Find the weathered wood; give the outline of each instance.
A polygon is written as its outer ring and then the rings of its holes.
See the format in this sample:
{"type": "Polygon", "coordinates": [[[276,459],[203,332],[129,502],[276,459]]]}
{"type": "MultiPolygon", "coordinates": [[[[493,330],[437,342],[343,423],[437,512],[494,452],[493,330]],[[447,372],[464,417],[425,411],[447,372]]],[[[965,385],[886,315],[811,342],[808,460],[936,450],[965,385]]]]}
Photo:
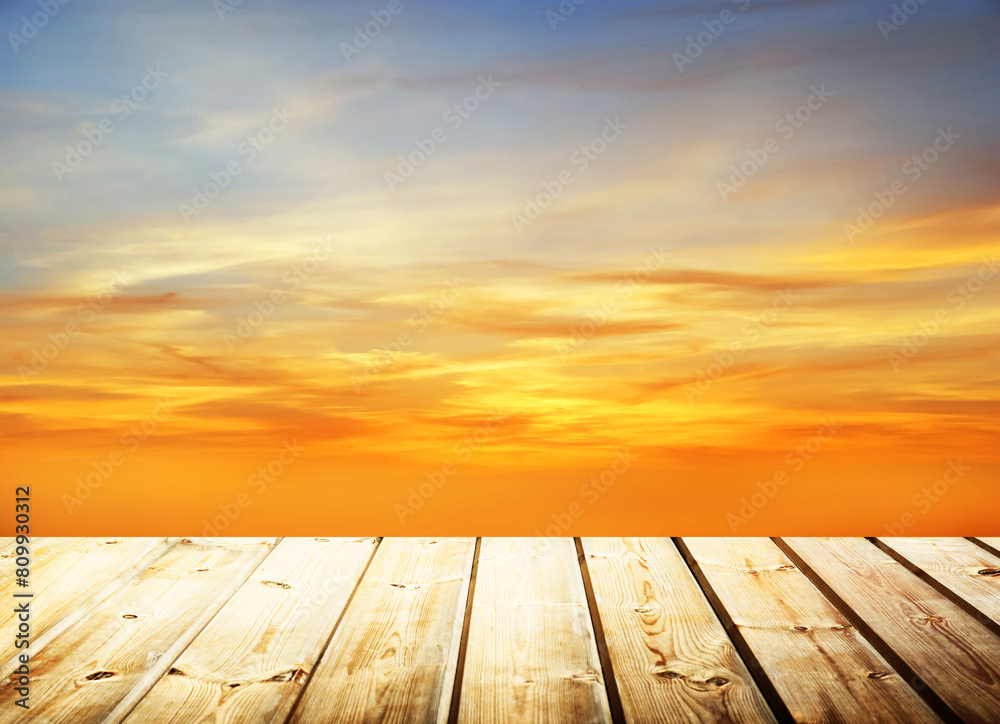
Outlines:
{"type": "Polygon", "coordinates": [[[626,718],[632,722],[775,722],[775,718],[675,545],[666,538],[584,538],[582,542],[597,604],[626,718]]]}
{"type": "Polygon", "coordinates": [[[991,554],[965,538],[892,538],[881,538],[880,541],[968,604],[994,622],[1000,624],[1000,557],[991,554]]]}
{"type": "Polygon", "coordinates": [[[509,722],[609,722],[611,718],[601,667],[574,542],[568,538],[489,538],[482,540],[477,580],[474,594],[458,720],[462,722],[487,722],[494,724],[509,722]]]}
{"type": "MultiPolygon", "coordinates": [[[[31,640],[32,651],[38,651],[55,635],[64,630],[92,607],[140,576],[146,567],[166,552],[173,541],[163,538],[50,538],[32,543],[30,586],[24,589],[11,588],[3,592],[3,600],[11,601],[13,593],[27,591],[32,593],[31,640]]],[[[4,637],[0,642],[0,662],[7,662],[19,652],[15,647],[13,637],[4,637]]],[[[0,631],[14,629],[14,606],[5,606],[0,612],[0,631]]],[[[14,584],[13,570],[3,577],[6,583],[14,584]]],[[[8,550],[13,554],[17,547],[8,550]]]]}
{"type": "Polygon", "coordinates": [[[815,588],[770,539],[762,538],[688,538],[682,539],[739,633],[743,637],[797,722],[854,722],[869,721],[909,723],[939,721],[932,711],[830,602],[815,588]]]}
{"type": "Polygon", "coordinates": [[[127,719],[127,724],[215,724],[247,722],[284,722],[301,693],[305,681],[322,652],[375,549],[376,539],[338,539],[284,538],[172,666],[169,674],[160,679],[127,719]]]}
{"type": "Polygon", "coordinates": [[[383,539],[324,655],[317,665],[291,720],[296,724],[317,724],[329,722],[445,722],[448,715],[475,547],[475,539],[408,539],[383,539]]]}
{"type": "Polygon", "coordinates": [[[880,638],[956,712],[968,722],[996,722],[1000,706],[1000,639],[876,546],[861,538],[789,538],[784,541],[880,638]]]}
{"type": "MultiPolygon", "coordinates": [[[[86,724],[90,722],[119,722],[166,671],[177,656],[217,612],[267,554],[274,540],[211,541],[181,541],[172,547],[139,577],[113,596],[87,611],[75,625],[58,635],[32,657],[31,719],[51,724],[86,724]]],[[[10,681],[11,666],[2,671],[3,683],[0,687],[0,722],[23,721],[23,710],[13,705],[16,694],[10,681]]]]}

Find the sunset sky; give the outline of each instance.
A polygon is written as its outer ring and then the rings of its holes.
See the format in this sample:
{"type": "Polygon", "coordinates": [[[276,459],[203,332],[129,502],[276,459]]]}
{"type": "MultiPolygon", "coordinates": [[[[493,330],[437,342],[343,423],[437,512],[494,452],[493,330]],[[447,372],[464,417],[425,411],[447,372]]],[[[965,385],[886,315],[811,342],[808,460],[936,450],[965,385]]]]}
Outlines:
{"type": "Polygon", "coordinates": [[[53,17],[26,0],[0,5],[0,337],[0,429],[6,486],[31,485],[35,527],[51,534],[628,534],[1000,534],[994,505],[1000,473],[1000,197],[1000,2],[982,0],[929,0],[909,16],[873,0],[779,0],[612,2],[390,0],[386,2],[53,0],[53,17]]]}

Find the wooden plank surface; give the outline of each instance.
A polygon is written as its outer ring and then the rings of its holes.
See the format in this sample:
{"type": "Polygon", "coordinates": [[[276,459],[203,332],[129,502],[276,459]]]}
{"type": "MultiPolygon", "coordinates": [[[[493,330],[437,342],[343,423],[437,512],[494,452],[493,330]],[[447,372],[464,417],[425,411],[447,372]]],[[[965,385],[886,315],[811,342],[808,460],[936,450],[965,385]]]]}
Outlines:
{"type": "Polygon", "coordinates": [[[976,539],[993,550],[990,551],[996,555],[1000,555],[1000,538],[994,537],[979,537],[976,539]]]}
{"type": "MultiPolygon", "coordinates": [[[[31,720],[55,724],[87,724],[91,722],[119,722],[169,667],[173,661],[269,552],[274,539],[212,539],[204,542],[184,540],[173,546],[138,578],[112,597],[92,608],[73,626],[59,635],[32,656],[31,720]]],[[[13,704],[16,694],[9,678],[11,666],[2,671],[3,683],[0,687],[0,722],[24,721],[23,710],[13,704]]]]}
{"type": "Polygon", "coordinates": [[[994,622],[1000,623],[1000,557],[994,556],[965,538],[880,538],[880,541],[994,622]]]}
{"type": "Polygon", "coordinates": [[[968,722],[996,723],[1000,710],[1000,640],[990,631],[870,542],[860,538],[789,538],[784,540],[807,565],[955,711],[968,722]]]}
{"type": "Polygon", "coordinates": [[[582,543],[625,715],[629,722],[771,722],[776,721],[746,667],[673,542],[665,538],[583,538],[582,543]]]}
{"type": "Polygon", "coordinates": [[[569,538],[486,538],[482,541],[469,630],[458,721],[503,724],[507,722],[610,722],[610,710],[574,541],[569,538]]]}
{"type": "MultiPolygon", "coordinates": [[[[887,538],[875,540],[833,538],[743,539],[585,538],[578,551],[573,539],[483,538],[477,563],[475,539],[282,539],[211,539],[41,538],[32,540],[32,710],[15,708],[13,636],[0,643],[11,655],[0,666],[0,721],[127,724],[385,722],[658,722],[772,722],[793,719],[804,722],[935,722],[955,711],[967,722],[1000,722],[1000,557],[967,538],[887,538]],[[610,706],[606,686],[613,675],[618,694],[610,706]],[[591,620],[596,615],[601,622],[599,642],[591,620]],[[588,575],[582,576],[578,552],[582,551],[588,575]]],[[[15,541],[0,539],[1,593],[13,596],[15,541]]],[[[12,631],[12,605],[0,619],[12,631]]]]}
{"type": "MultiPolygon", "coordinates": [[[[107,540],[120,540],[116,538],[99,538],[93,539],[49,537],[29,538],[31,570],[30,582],[31,587],[48,582],[57,577],[68,568],[69,560],[66,556],[71,555],[82,547],[96,546],[107,540]]],[[[6,538],[3,547],[0,551],[0,564],[3,574],[0,578],[0,596],[6,599],[19,588],[15,580],[17,542],[15,538],[6,538]]]]}
{"type": "Polygon", "coordinates": [[[796,721],[805,722],[935,722],[939,719],[920,698],[828,600],[810,582],[769,538],[684,538],[686,546],[796,721]]]}
{"type": "Polygon", "coordinates": [[[331,722],[445,722],[448,716],[475,548],[475,538],[429,539],[383,539],[322,659],[316,667],[291,720],[296,724],[317,724],[331,722]]]}
{"type": "MultiPolygon", "coordinates": [[[[111,538],[76,538],[48,539],[31,545],[31,575],[27,589],[10,589],[3,592],[3,599],[11,602],[13,592],[27,591],[32,593],[31,639],[33,649],[37,651],[52,636],[65,629],[89,609],[141,575],[145,568],[167,551],[172,542],[164,538],[111,538]]],[[[12,636],[0,638],[0,662],[7,663],[18,653],[12,636]]],[[[0,631],[14,630],[14,606],[5,606],[0,613],[0,631]]],[[[5,582],[14,583],[13,565],[8,576],[6,565],[2,575],[5,582]]]]}
{"type": "Polygon", "coordinates": [[[306,680],[320,656],[375,549],[376,539],[284,538],[271,553],[158,682],[127,719],[128,724],[193,724],[198,723],[285,722],[300,694],[306,680]]]}

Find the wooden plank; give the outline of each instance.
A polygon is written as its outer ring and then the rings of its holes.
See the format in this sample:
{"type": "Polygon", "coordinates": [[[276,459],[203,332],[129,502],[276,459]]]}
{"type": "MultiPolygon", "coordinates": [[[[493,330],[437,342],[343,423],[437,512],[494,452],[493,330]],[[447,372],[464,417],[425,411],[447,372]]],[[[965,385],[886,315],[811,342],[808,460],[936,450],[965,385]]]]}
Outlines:
{"type": "MultiPolygon", "coordinates": [[[[80,547],[81,542],[91,539],[63,537],[40,537],[29,539],[31,567],[30,590],[39,582],[56,578],[55,572],[49,573],[52,566],[58,566],[64,570],[66,569],[64,555],[80,547]]],[[[0,596],[8,599],[17,587],[14,576],[17,544],[15,538],[8,538],[0,552],[3,574],[0,578],[0,596]]],[[[93,539],[102,541],[106,539],[93,539]]]]}
{"type": "MultiPolygon", "coordinates": [[[[166,552],[172,543],[164,538],[74,538],[48,539],[43,547],[32,544],[30,587],[20,590],[32,593],[31,639],[34,652],[42,648],[49,639],[66,628],[100,602],[140,576],[145,568],[166,552]]],[[[20,652],[15,648],[13,637],[5,637],[0,643],[0,662],[8,662],[20,652]]],[[[13,630],[16,615],[11,605],[0,612],[0,630],[13,630]]],[[[12,594],[19,591],[10,590],[4,593],[5,600],[13,600],[12,594]]],[[[13,584],[13,572],[5,577],[13,584]]]]}
{"type": "Polygon", "coordinates": [[[335,539],[287,538],[282,540],[209,624],[132,712],[126,722],[138,724],[186,724],[196,722],[285,722],[375,550],[376,539],[335,539]]]}
{"type": "Polygon", "coordinates": [[[968,722],[996,722],[1000,706],[1000,639],[873,544],[861,538],[789,538],[784,541],[838,597],[960,716],[968,722]]]}
{"type": "MultiPolygon", "coordinates": [[[[94,607],[90,612],[32,656],[31,718],[49,724],[86,724],[90,722],[119,722],[168,669],[173,661],[269,552],[274,539],[247,539],[235,541],[211,539],[179,542],[119,593],[94,607]]],[[[23,710],[13,704],[17,696],[9,678],[13,668],[7,666],[0,687],[0,722],[23,721],[23,710]]]]}
{"type": "Polygon", "coordinates": [[[686,538],[682,540],[727,613],[797,722],[842,722],[869,721],[909,723],[939,721],[927,705],[771,540],[764,538],[686,538]]]}
{"type": "Polygon", "coordinates": [[[992,537],[977,537],[975,540],[983,544],[991,550],[989,551],[995,555],[1000,555],[1000,538],[992,537]]]}
{"type": "Polygon", "coordinates": [[[591,580],[626,718],[632,722],[774,722],[775,718],[677,548],[668,538],[583,538],[591,580]]]}
{"type": "Polygon", "coordinates": [[[968,604],[994,622],[1000,624],[1000,557],[991,554],[965,538],[914,538],[890,537],[879,540],[968,604]]]}
{"type": "Polygon", "coordinates": [[[443,722],[447,721],[475,548],[475,538],[444,539],[383,539],[324,655],[315,670],[290,721],[296,724],[316,724],[330,722],[443,722]]]}
{"type": "Polygon", "coordinates": [[[463,722],[611,722],[611,715],[587,600],[573,539],[569,538],[485,538],[482,542],[469,631],[458,721],[463,722]]]}

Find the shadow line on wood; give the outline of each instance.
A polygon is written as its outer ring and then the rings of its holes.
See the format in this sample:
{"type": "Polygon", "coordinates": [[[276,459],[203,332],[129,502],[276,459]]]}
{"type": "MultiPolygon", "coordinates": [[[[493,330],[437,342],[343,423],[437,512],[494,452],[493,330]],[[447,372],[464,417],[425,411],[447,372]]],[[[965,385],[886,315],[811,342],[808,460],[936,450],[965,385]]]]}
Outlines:
{"type": "Polygon", "coordinates": [[[345,604],[316,660],[317,664],[311,667],[299,691],[295,701],[289,710],[284,724],[292,720],[305,692],[309,685],[317,668],[318,663],[323,660],[330,645],[353,600],[373,561],[384,538],[379,536],[369,558],[345,604]]]}
{"type": "Polygon", "coordinates": [[[588,567],[586,563],[586,556],[580,536],[574,539],[586,597],[595,635],[595,642],[602,668],[605,673],[604,680],[613,724],[627,724],[617,684],[617,679],[614,673],[609,649],[607,643],[588,567]]]}
{"type": "Polygon", "coordinates": [[[673,542],[704,593],[707,600],[729,636],[737,652],[744,662],[750,674],[779,724],[795,724],[795,719],[760,662],[745,639],[720,598],[681,537],[673,537],[673,542]]]}
{"type": "Polygon", "coordinates": [[[927,704],[946,724],[964,724],[964,720],[938,695],[924,679],[920,677],[884,639],[874,631],[872,627],[787,543],[783,539],[775,537],[771,539],[812,583],[841,613],[900,676],[927,704]]]}
{"type": "Polygon", "coordinates": [[[949,600],[982,625],[996,635],[1000,637],[1000,624],[995,621],[973,604],[932,576],[879,538],[866,538],[873,544],[927,584],[938,593],[949,600]]]}

